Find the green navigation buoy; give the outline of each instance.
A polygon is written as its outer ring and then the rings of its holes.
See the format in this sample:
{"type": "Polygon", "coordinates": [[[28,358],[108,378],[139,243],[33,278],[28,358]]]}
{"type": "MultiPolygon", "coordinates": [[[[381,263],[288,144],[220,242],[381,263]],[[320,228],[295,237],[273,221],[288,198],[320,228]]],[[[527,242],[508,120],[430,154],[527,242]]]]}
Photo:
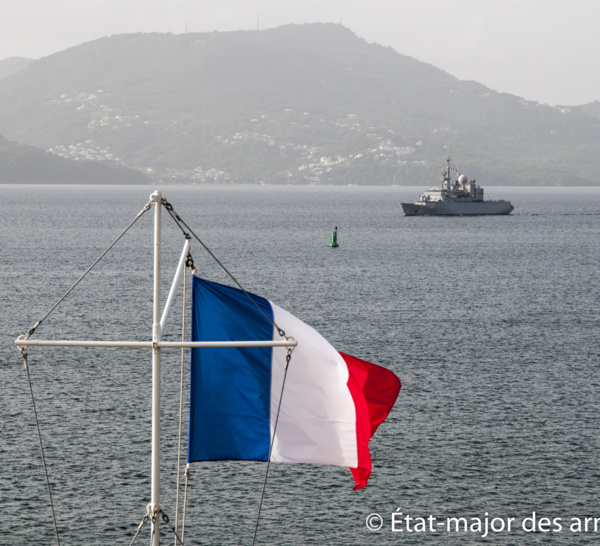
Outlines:
{"type": "Polygon", "coordinates": [[[332,233],[332,238],[331,242],[329,246],[335,248],[339,246],[337,242],[337,225],[332,233]]]}

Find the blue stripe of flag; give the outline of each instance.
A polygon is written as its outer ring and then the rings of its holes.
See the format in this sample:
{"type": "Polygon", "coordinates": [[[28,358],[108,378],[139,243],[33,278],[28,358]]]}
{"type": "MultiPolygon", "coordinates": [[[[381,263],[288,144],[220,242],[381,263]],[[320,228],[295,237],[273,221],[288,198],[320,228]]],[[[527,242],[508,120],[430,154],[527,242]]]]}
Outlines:
{"type": "MultiPolygon", "coordinates": [[[[245,459],[266,461],[269,454],[270,436],[271,361],[272,347],[254,348],[197,348],[192,350],[188,461],[245,459]]],[[[240,290],[193,276],[192,314],[192,341],[205,341],[272,340],[274,327],[265,314],[273,321],[273,313],[270,303],[260,296],[250,295],[261,310],[240,290]]]]}

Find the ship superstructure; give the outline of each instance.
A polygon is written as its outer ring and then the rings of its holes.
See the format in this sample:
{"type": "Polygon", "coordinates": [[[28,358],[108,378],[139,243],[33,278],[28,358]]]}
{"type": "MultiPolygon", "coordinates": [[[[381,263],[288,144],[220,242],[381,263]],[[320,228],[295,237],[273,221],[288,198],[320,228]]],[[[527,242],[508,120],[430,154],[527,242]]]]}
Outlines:
{"type": "Polygon", "coordinates": [[[484,190],[476,183],[475,179],[469,180],[467,176],[463,174],[459,175],[457,179],[452,180],[451,171],[451,158],[447,157],[447,166],[442,172],[442,184],[438,187],[428,188],[419,199],[413,203],[400,203],[406,216],[423,215],[497,215],[508,214],[515,209],[510,201],[500,200],[484,200],[484,190]]]}

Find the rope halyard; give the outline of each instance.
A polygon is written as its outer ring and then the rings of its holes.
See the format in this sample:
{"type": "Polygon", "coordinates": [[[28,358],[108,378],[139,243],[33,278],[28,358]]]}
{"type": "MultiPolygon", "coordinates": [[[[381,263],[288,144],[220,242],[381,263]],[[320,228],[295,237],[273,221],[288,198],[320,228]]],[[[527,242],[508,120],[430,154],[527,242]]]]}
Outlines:
{"type": "MultiPolygon", "coordinates": [[[[181,352],[180,390],[179,419],[178,446],[177,467],[176,505],[175,516],[175,534],[177,538],[179,506],[180,480],[181,456],[182,423],[183,403],[184,362],[185,358],[185,349],[182,347],[181,352]]],[[[182,334],[181,339],[185,342],[186,318],[187,286],[187,266],[193,268],[193,261],[191,255],[188,249],[188,254],[184,270],[183,287],[183,301],[182,324],[182,334]]],[[[177,546],[177,539],[174,544],[177,546]]]]}
{"type": "Polygon", "coordinates": [[[182,521],[181,539],[183,543],[185,530],[186,514],[187,498],[188,486],[190,479],[190,469],[189,463],[186,465],[185,476],[184,501],[182,521]]]}

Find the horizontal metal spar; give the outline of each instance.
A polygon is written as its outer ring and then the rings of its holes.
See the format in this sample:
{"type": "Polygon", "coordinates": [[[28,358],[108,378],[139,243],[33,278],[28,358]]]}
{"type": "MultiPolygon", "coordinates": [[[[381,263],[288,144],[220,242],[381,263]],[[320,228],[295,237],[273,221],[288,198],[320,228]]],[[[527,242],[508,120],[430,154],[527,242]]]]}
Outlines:
{"type": "Polygon", "coordinates": [[[155,343],[151,341],[89,341],[67,340],[35,340],[18,338],[14,343],[19,347],[41,346],[50,347],[62,347],[133,348],[141,349],[148,348],[157,348],[161,349],[174,348],[214,348],[221,347],[225,348],[242,347],[293,347],[297,346],[297,341],[293,339],[276,341],[277,340],[261,341],[211,341],[195,342],[177,341],[179,342],[160,341],[155,343]]]}

